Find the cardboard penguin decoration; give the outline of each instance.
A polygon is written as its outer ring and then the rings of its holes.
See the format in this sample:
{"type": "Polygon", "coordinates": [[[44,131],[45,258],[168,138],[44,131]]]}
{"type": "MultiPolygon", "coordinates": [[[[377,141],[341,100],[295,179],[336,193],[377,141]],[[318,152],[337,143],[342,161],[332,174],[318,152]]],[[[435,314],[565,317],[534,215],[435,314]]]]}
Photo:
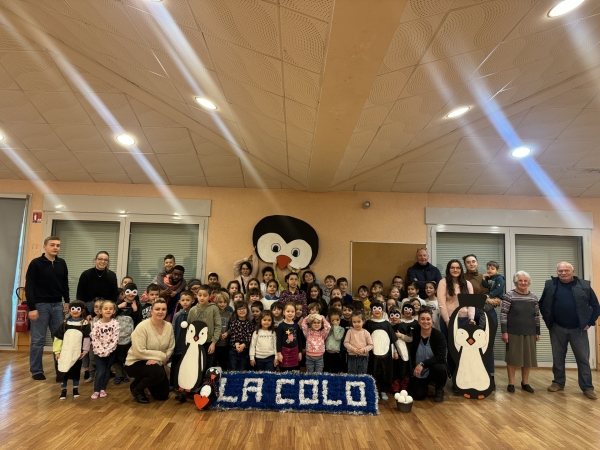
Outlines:
{"type": "Polygon", "coordinates": [[[282,281],[289,271],[300,272],[314,262],[318,254],[319,248],[319,240],[315,229],[305,221],[289,216],[280,215],[266,216],[258,222],[253,231],[253,243],[256,254],[261,261],[274,268],[278,280],[282,281]]]}
{"type": "Polygon", "coordinates": [[[481,294],[458,294],[459,306],[453,313],[449,322],[449,351],[456,364],[456,368],[453,374],[453,387],[466,398],[475,399],[483,399],[491,394],[493,387],[491,378],[484,365],[493,354],[493,346],[497,326],[482,309],[486,301],[486,296],[481,294]],[[486,315],[486,326],[485,330],[477,325],[468,324],[460,327],[458,325],[458,314],[461,307],[474,307],[482,310],[482,313],[486,315]]]}
{"type": "Polygon", "coordinates": [[[208,326],[203,321],[195,321],[190,323],[183,321],[180,326],[185,330],[185,345],[181,359],[177,369],[177,382],[179,391],[182,391],[178,399],[183,403],[187,397],[186,393],[193,393],[197,392],[204,379],[204,373],[207,368],[207,356],[204,344],[208,338],[208,326]]]}
{"type": "Polygon", "coordinates": [[[218,384],[221,378],[222,370],[220,367],[211,367],[206,372],[205,379],[198,393],[194,395],[194,400],[196,407],[200,410],[206,410],[210,408],[219,395],[219,389],[218,384]]]}

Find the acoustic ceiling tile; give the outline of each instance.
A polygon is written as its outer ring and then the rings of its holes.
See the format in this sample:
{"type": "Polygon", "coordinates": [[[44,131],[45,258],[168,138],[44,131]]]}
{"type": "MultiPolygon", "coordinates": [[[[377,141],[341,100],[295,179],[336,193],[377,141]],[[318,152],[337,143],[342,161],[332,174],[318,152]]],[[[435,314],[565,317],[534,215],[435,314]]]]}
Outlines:
{"type": "Polygon", "coordinates": [[[246,188],[259,189],[282,189],[282,183],[276,179],[264,178],[252,178],[244,177],[244,183],[246,188]]]}
{"type": "Polygon", "coordinates": [[[174,100],[181,101],[182,97],[170,79],[165,75],[142,69],[136,66],[121,61],[117,61],[120,69],[117,73],[126,78],[143,89],[156,95],[160,94],[168,97],[174,100]]]}
{"type": "Polygon", "coordinates": [[[55,174],[59,173],[78,172],[84,172],[85,170],[81,164],[69,150],[66,147],[62,149],[35,149],[30,151],[45,167],[45,169],[55,174]]]}
{"type": "Polygon", "coordinates": [[[416,183],[410,182],[405,183],[403,182],[397,182],[392,185],[391,192],[408,193],[428,193],[432,185],[431,183],[422,183],[414,182],[416,183]]]}
{"type": "Polygon", "coordinates": [[[125,153],[129,152],[134,153],[153,154],[153,150],[142,128],[130,126],[126,127],[119,127],[97,126],[96,128],[112,152],[119,153],[125,153]],[[132,146],[126,146],[117,141],[116,137],[121,134],[127,134],[133,138],[135,142],[132,146]]]}
{"type": "Polygon", "coordinates": [[[95,174],[125,174],[125,171],[118,161],[112,153],[88,152],[75,152],[73,153],[86,170],[89,173],[96,179],[95,174]]]}
{"type": "Polygon", "coordinates": [[[471,188],[471,184],[446,184],[434,183],[428,193],[445,194],[457,194],[459,195],[466,194],[469,189],[471,188]]]}
{"type": "Polygon", "coordinates": [[[239,159],[233,155],[229,156],[203,155],[199,157],[202,168],[207,179],[210,177],[243,177],[240,165],[239,159]]]}
{"type": "Polygon", "coordinates": [[[110,93],[119,93],[120,91],[105,81],[78,67],[68,64],[61,63],[62,59],[56,56],[53,57],[70,86],[73,92],[94,92],[99,93],[103,92],[110,93]]]}
{"type": "Polygon", "coordinates": [[[498,152],[503,146],[505,142],[502,139],[490,138],[466,137],[461,139],[459,143],[456,147],[449,161],[451,163],[490,163],[498,152]]]}
{"type": "Polygon", "coordinates": [[[369,192],[390,192],[394,184],[393,181],[380,182],[376,181],[367,181],[361,182],[356,184],[354,188],[355,191],[369,192]]]}
{"type": "Polygon", "coordinates": [[[221,76],[221,82],[225,93],[230,102],[250,110],[270,117],[284,123],[283,98],[252,86],[225,76],[221,76]]]}
{"type": "Polygon", "coordinates": [[[285,103],[286,121],[295,126],[309,132],[314,133],[315,129],[317,110],[286,98],[285,103]]]}
{"type": "Polygon", "coordinates": [[[126,97],[139,122],[144,127],[177,127],[182,125],[140,101],[129,96],[126,97]]]}
{"type": "Polygon", "coordinates": [[[192,186],[196,186],[205,187],[209,186],[205,178],[201,176],[168,176],[169,181],[171,185],[192,186]]]}
{"type": "MultiPolygon", "coordinates": [[[[498,129],[495,125],[491,124],[489,126],[481,128],[480,129],[469,134],[470,136],[491,137],[502,137],[498,131],[498,129]]],[[[506,118],[508,124],[513,130],[517,128],[531,110],[530,108],[513,115],[506,118]]]]}
{"type": "Polygon", "coordinates": [[[4,149],[0,151],[0,161],[10,169],[16,173],[21,172],[28,172],[32,171],[39,172],[46,172],[47,168],[37,159],[33,153],[25,149],[4,149]]]}
{"type": "Polygon", "coordinates": [[[38,92],[28,92],[27,95],[35,107],[42,115],[49,124],[93,124],[88,115],[78,100],[75,94],[68,92],[38,92]]]}
{"type": "Polygon", "coordinates": [[[16,82],[24,90],[59,91],[69,91],[70,87],[56,66],[53,59],[49,56],[47,52],[39,51],[32,51],[28,52],[8,52],[0,53],[0,63],[16,82]]]}
{"type": "Polygon", "coordinates": [[[53,174],[58,181],[69,182],[95,182],[94,178],[86,172],[53,172],[53,174]]]}
{"type": "Polygon", "coordinates": [[[169,183],[168,177],[163,173],[155,173],[149,174],[140,172],[138,173],[128,173],[129,177],[134,184],[162,185],[165,185],[169,183]]]}
{"type": "Polygon", "coordinates": [[[316,73],[322,73],[325,58],[326,42],[329,28],[328,24],[322,22],[286,9],[281,9],[282,50],[284,61],[309,70],[316,73]]]}
{"type": "Polygon", "coordinates": [[[356,125],[355,132],[360,131],[371,129],[377,130],[383,122],[387,116],[393,104],[394,103],[390,103],[382,105],[364,109],[361,114],[356,125]]]}
{"type": "Polygon", "coordinates": [[[525,186],[521,186],[513,185],[504,192],[504,195],[517,196],[539,196],[544,195],[538,186],[533,185],[525,186]]]}
{"type": "Polygon", "coordinates": [[[545,189],[553,184],[566,173],[569,171],[569,167],[563,166],[544,166],[542,172],[534,166],[534,170],[525,170],[524,174],[512,185],[515,186],[527,187],[532,186],[541,186],[545,189]]]}
{"type": "Polygon", "coordinates": [[[261,148],[253,149],[252,154],[265,163],[275,169],[279,171],[283,174],[288,175],[289,171],[288,168],[289,162],[287,154],[282,154],[277,151],[273,151],[269,149],[261,148]]]}
{"type": "Polygon", "coordinates": [[[600,122],[600,110],[585,109],[574,119],[560,135],[557,139],[562,140],[572,140],[576,139],[581,140],[589,140],[596,141],[600,140],[600,134],[598,133],[600,122]]]}
{"type": "Polygon", "coordinates": [[[486,168],[486,164],[468,164],[470,163],[452,164],[448,163],[444,168],[435,182],[441,185],[464,184],[468,184],[470,186],[486,168]]]}
{"type": "Polygon", "coordinates": [[[563,189],[570,188],[589,188],[591,187],[600,181],[600,170],[591,168],[589,169],[572,169],[568,171],[560,178],[556,182],[556,184],[563,189]]]}
{"type": "Polygon", "coordinates": [[[14,171],[20,178],[24,180],[39,181],[55,181],[57,180],[55,176],[49,172],[45,171],[39,171],[41,172],[36,171],[32,172],[28,171],[20,172],[22,171],[14,171]]]}
{"type": "Polygon", "coordinates": [[[223,102],[224,97],[218,77],[217,72],[206,67],[198,60],[191,58],[183,58],[174,53],[167,53],[157,50],[152,50],[159,61],[168,77],[174,84],[182,96],[189,95],[191,101],[195,101],[195,96],[201,96],[207,98],[218,105],[223,102]]]}
{"type": "Polygon", "coordinates": [[[459,141],[458,140],[447,144],[418,156],[413,160],[420,162],[445,162],[449,160],[451,156],[459,141]]]}
{"type": "Polygon", "coordinates": [[[94,125],[52,125],[55,132],[69,149],[74,152],[83,152],[87,151],[94,152],[109,152],[110,150],[94,125]]]}
{"type": "Polygon", "coordinates": [[[283,95],[282,74],[281,62],[277,59],[262,54],[217,38],[208,34],[206,40],[212,56],[216,71],[220,74],[224,74],[239,81],[252,85],[278,95],[283,95]]]}
{"type": "Polygon", "coordinates": [[[409,68],[383,74],[377,76],[374,82],[364,107],[366,108],[370,108],[377,105],[382,105],[397,100],[404,87],[415,67],[407,67],[409,68]]]}
{"type": "Polygon", "coordinates": [[[20,90],[19,86],[5,69],[0,65],[0,90],[20,90]]]}
{"type": "Polygon", "coordinates": [[[15,51],[43,51],[47,50],[43,46],[28,38],[20,34],[16,33],[12,27],[8,25],[0,24],[0,51],[4,50],[15,51]]]}
{"type": "Polygon", "coordinates": [[[204,174],[200,165],[197,155],[169,154],[157,154],[157,158],[168,177],[175,176],[193,176],[204,177],[204,174]]]}
{"type": "Polygon", "coordinates": [[[407,3],[403,14],[401,18],[401,22],[406,22],[433,15],[446,13],[451,7],[457,7],[458,0],[409,0],[407,3]]]}
{"type": "Polygon", "coordinates": [[[371,144],[376,134],[376,130],[367,130],[353,133],[346,149],[343,157],[342,162],[346,162],[351,161],[358,162],[363,156],[371,144]]]}
{"type": "Polygon", "coordinates": [[[96,182],[105,183],[131,184],[132,182],[128,175],[124,173],[90,173],[96,182]]]}
{"type": "Polygon", "coordinates": [[[292,159],[299,161],[306,164],[310,164],[311,158],[311,151],[301,147],[296,146],[288,142],[287,146],[288,150],[288,156],[292,159]]]}
{"type": "Polygon", "coordinates": [[[153,151],[157,154],[161,153],[176,154],[191,154],[194,158],[196,152],[188,130],[185,128],[144,127],[143,130],[149,142],[151,142],[153,151]]]}
{"type": "Polygon", "coordinates": [[[279,51],[278,6],[257,0],[225,0],[217,2],[209,0],[198,0],[189,3],[202,31],[238,45],[263,53],[276,58],[280,57],[279,51]]]}
{"type": "Polygon", "coordinates": [[[50,125],[44,124],[37,124],[20,122],[18,123],[7,123],[5,126],[9,128],[23,144],[29,148],[50,148],[63,147],[64,143],[59,138],[50,125]]]}
{"type": "Polygon", "coordinates": [[[298,147],[300,147],[309,151],[309,154],[312,148],[313,144],[314,135],[311,133],[296,127],[288,123],[286,124],[287,140],[288,144],[292,144],[298,147]]]}
{"type": "Polygon", "coordinates": [[[308,2],[301,0],[280,0],[279,4],[283,7],[288,8],[328,23],[331,19],[334,4],[334,0],[313,0],[308,2]]]}
{"type": "Polygon", "coordinates": [[[500,164],[489,164],[481,174],[478,179],[474,182],[474,186],[495,186],[512,185],[515,181],[521,177],[524,172],[524,168],[519,164],[506,165],[500,164]]]}
{"type": "Polygon", "coordinates": [[[266,153],[270,154],[273,153],[286,157],[288,153],[287,150],[286,142],[275,139],[269,136],[247,132],[245,135],[245,141],[248,147],[248,151],[256,156],[262,155],[266,153]]]}
{"type": "MultiPolygon", "coordinates": [[[[575,165],[576,168],[593,169],[600,169],[600,148],[596,146],[594,147],[589,147],[590,149],[589,153],[578,161],[575,165]]],[[[570,167],[573,164],[569,164],[570,167]]]]}
{"type": "Polygon", "coordinates": [[[309,165],[297,161],[289,160],[289,176],[303,185],[306,186],[308,181],[309,165]]]}
{"type": "Polygon", "coordinates": [[[421,18],[407,22],[400,23],[396,31],[384,58],[383,63],[380,69],[380,74],[394,71],[418,64],[425,53],[436,31],[444,17],[443,13],[425,18],[421,18]]]}
{"type": "Polygon", "coordinates": [[[402,166],[395,181],[399,183],[433,183],[443,168],[445,164],[444,162],[408,161],[402,165],[402,166]]]}
{"type": "Polygon", "coordinates": [[[246,146],[242,134],[236,122],[227,120],[213,114],[210,114],[202,110],[196,108],[192,108],[189,110],[193,112],[195,120],[202,125],[233,144],[245,150],[246,146]]]}
{"type": "MultiPolygon", "coordinates": [[[[286,140],[286,126],[283,122],[235,105],[233,105],[232,110],[234,114],[240,130],[244,136],[249,134],[258,135],[265,135],[282,141],[286,140]]],[[[309,132],[299,129],[296,126],[292,132],[296,136],[302,133],[306,134],[310,134],[309,132]]],[[[295,140],[301,140],[297,136],[295,140]]]]}
{"type": "Polygon", "coordinates": [[[211,141],[196,133],[192,131],[189,131],[195,148],[198,155],[229,155],[228,151],[211,141]]]}
{"type": "Polygon", "coordinates": [[[574,119],[579,114],[581,110],[572,108],[544,108],[534,107],[527,115],[520,124],[516,130],[518,134],[521,138],[535,138],[546,139],[557,138],[574,119]]]}
{"type": "Polygon", "coordinates": [[[597,147],[597,143],[586,141],[559,141],[557,140],[552,143],[540,156],[536,158],[536,162],[543,166],[564,166],[568,167],[576,164],[597,147]]]}
{"type": "Polygon", "coordinates": [[[70,17],[74,19],[80,19],[75,9],[71,5],[66,2],[62,1],[48,0],[24,0],[26,1],[21,3],[28,3],[32,6],[51,10],[59,14],[64,15],[70,17]]]}
{"type": "Polygon", "coordinates": [[[561,194],[556,195],[559,197],[567,196],[566,197],[574,198],[578,197],[589,189],[582,187],[584,188],[578,187],[560,187],[561,194]]]}
{"type": "Polygon", "coordinates": [[[83,107],[96,126],[119,126],[123,127],[130,126],[140,126],[135,114],[129,103],[125,94],[105,93],[98,93],[92,96],[84,94],[75,94],[83,107]]]}
{"type": "Polygon", "coordinates": [[[129,175],[145,174],[150,177],[157,180],[157,183],[159,178],[164,176],[164,171],[159,161],[155,155],[145,154],[121,153],[113,153],[113,155],[127,173],[129,175]]]}
{"type": "Polygon", "coordinates": [[[26,95],[21,91],[0,91],[0,120],[6,122],[18,122],[41,123],[45,123],[44,119],[39,113],[26,95]]]}
{"type": "Polygon", "coordinates": [[[308,70],[287,63],[283,63],[284,77],[284,87],[285,97],[291,99],[308,106],[314,108],[318,107],[321,89],[321,76],[308,70]]]}
{"type": "MultiPolygon", "coordinates": [[[[196,101],[195,97],[198,96],[196,92],[179,84],[176,84],[177,89],[181,94],[187,104],[187,108],[191,112],[192,116],[198,120],[198,116],[206,116],[211,118],[212,127],[217,128],[221,127],[220,121],[231,122],[235,122],[236,120],[233,114],[231,106],[227,100],[222,94],[222,92],[215,91],[215,95],[210,95],[206,93],[203,94],[206,98],[217,106],[217,110],[208,110],[204,108],[196,101]]],[[[204,124],[205,119],[201,119],[200,122],[204,124]]]]}
{"type": "Polygon", "coordinates": [[[224,177],[207,177],[206,179],[209,187],[224,187],[237,188],[241,188],[245,187],[243,178],[233,178],[222,176],[224,177]]]}
{"type": "Polygon", "coordinates": [[[166,21],[169,25],[173,22],[186,27],[197,29],[197,25],[187,0],[170,0],[167,2],[150,2],[146,0],[122,0],[123,4],[127,7],[127,13],[131,15],[131,10],[138,10],[143,11],[157,18],[157,20],[166,21]]]}
{"type": "Polygon", "coordinates": [[[474,185],[465,193],[468,195],[503,195],[504,192],[510,188],[510,185],[474,185]]]}

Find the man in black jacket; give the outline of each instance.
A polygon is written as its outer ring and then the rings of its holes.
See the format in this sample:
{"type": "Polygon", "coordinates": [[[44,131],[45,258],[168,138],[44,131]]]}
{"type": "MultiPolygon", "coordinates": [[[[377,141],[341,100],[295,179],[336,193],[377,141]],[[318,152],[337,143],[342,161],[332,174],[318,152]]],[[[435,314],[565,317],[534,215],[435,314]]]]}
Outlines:
{"type": "Polygon", "coordinates": [[[563,390],[566,382],[565,365],[567,346],[569,342],[576,360],[579,386],[586,397],[593,400],[597,399],[592,382],[592,376],[589,362],[590,350],[587,330],[594,325],[600,314],[600,308],[598,300],[589,282],[575,277],[573,266],[567,262],[560,262],[557,266],[558,277],[547,280],[539,304],[542,316],[549,330],[553,357],[553,372],[554,378],[547,391],[554,392],[563,390]]]}
{"type": "Polygon", "coordinates": [[[42,359],[46,335],[46,331],[50,326],[50,332],[53,340],[56,331],[64,319],[64,315],[67,311],[69,302],[68,272],[66,262],[57,256],[60,249],[60,239],[54,235],[44,239],[44,253],[30,262],[26,275],[26,283],[25,288],[31,323],[30,362],[30,369],[33,380],[45,380],[42,359]]]}
{"type": "Polygon", "coordinates": [[[416,254],[416,263],[407,270],[406,283],[408,285],[414,282],[418,283],[419,291],[419,296],[422,300],[427,298],[425,291],[425,284],[429,281],[433,281],[439,284],[439,282],[442,278],[441,274],[438,268],[429,263],[429,255],[426,248],[418,248],[416,254]]]}

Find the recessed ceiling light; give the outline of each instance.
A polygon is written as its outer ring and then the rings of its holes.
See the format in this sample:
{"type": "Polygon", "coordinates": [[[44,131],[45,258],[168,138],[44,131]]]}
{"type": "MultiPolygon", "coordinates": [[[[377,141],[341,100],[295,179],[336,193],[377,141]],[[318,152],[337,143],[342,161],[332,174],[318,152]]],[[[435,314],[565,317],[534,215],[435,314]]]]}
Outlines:
{"type": "Polygon", "coordinates": [[[56,208],[64,208],[64,205],[60,204],[59,205],[55,205],[56,208]]]}
{"type": "Polygon", "coordinates": [[[4,140],[4,136],[0,134],[0,141],[4,140]]]}
{"type": "Polygon", "coordinates": [[[530,148],[522,146],[523,147],[514,148],[516,149],[512,150],[511,155],[516,158],[522,158],[530,154],[531,151],[530,148]]]}
{"type": "Polygon", "coordinates": [[[585,0],[563,0],[550,10],[548,16],[552,18],[560,16],[569,12],[581,5],[585,0]]]}
{"type": "Polygon", "coordinates": [[[204,98],[200,97],[195,97],[196,101],[202,106],[207,109],[214,110],[218,109],[217,108],[217,106],[215,104],[208,100],[204,98]]]}
{"type": "Polygon", "coordinates": [[[135,142],[135,140],[130,136],[126,134],[121,134],[116,137],[117,141],[124,145],[128,145],[126,146],[133,145],[135,142]]]}
{"type": "Polygon", "coordinates": [[[446,115],[447,118],[453,118],[458,117],[466,113],[470,108],[471,107],[466,106],[455,109],[446,115]]]}

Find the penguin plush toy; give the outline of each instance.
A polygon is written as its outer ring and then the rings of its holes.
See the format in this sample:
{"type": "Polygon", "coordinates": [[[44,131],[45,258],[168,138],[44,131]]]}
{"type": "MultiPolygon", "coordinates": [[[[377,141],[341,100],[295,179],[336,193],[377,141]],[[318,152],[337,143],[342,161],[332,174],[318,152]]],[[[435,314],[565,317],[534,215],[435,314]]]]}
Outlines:
{"type": "Polygon", "coordinates": [[[185,330],[184,338],[185,344],[180,362],[177,369],[177,380],[178,388],[181,393],[178,398],[181,403],[185,402],[187,397],[187,393],[193,393],[197,392],[204,379],[204,373],[207,368],[207,356],[206,351],[203,345],[207,340],[208,336],[208,326],[203,321],[195,321],[190,323],[183,321],[180,326],[185,330]]]}
{"type": "Polygon", "coordinates": [[[483,399],[491,394],[493,386],[490,376],[486,369],[485,364],[493,354],[493,345],[496,332],[496,325],[483,310],[486,299],[486,295],[474,294],[458,294],[459,306],[453,313],[449,322],[449,351],[456,363],[456,368],[453,377],[453,385],[455,389],[469,399],[483,399]],[[458,315],[460,307],[473,306],[479,308],[486,317],[486,330],[482,329],[477,325],[469,324],[458,327],[458,315]]]}
{"type": "Polygon", "coordinates": [[[194,400],[196,407],[200,410],[206,410],[210,408],[219,395],[219,389],[218,385],[221,377],[222,371],[221,367],[212,367],[207,370],[205,379],[198,393],[194,395],[194,400]]]}
{"type": "Polygon", "coordinates": [[[289,271],[300,272],[311,265],[317,257],[319,246],[319,238],[313,227],[304,221],[290,216],[274,215],[265,217],[256,224],[253,233],[253,243],[257,257],[267,265],[272,266],[275,271],[278,280],[283,280],[289,271]]]}

